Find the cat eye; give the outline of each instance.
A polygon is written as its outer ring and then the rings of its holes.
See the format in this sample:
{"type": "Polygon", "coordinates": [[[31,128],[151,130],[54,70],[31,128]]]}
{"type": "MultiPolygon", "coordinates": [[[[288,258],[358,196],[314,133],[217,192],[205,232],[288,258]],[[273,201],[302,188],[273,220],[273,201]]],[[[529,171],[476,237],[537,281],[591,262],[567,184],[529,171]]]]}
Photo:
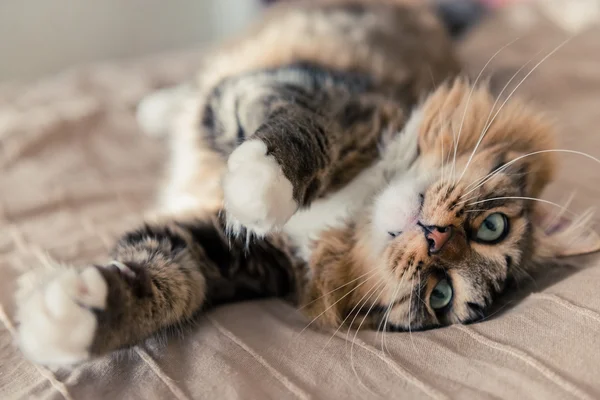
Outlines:
{"type": "Polygon", "coordinates": [[[429,298],[429,302],[432,309],[437,311],[444,308],[451,302],[453,295],[453,290],[451,285],[447,279],[441,279],[434,288],[429,298]]]}
{"type": "Polygon", "coordinates": [[[484,220],[480,226],[476,234],[476,238],[480,241],[485,242],[490,244],[497,243],[504,239],[507,235],[509,226],[507,216],[501,213],[493,213],[484,220]]]}
{"type": "Polygon", "coordinates": [[[399,231],[395,231],[395,232],[390,231],[389,233],[388,231],[388,235],[392,238],[395,238],[403,232],[399,231]]]}

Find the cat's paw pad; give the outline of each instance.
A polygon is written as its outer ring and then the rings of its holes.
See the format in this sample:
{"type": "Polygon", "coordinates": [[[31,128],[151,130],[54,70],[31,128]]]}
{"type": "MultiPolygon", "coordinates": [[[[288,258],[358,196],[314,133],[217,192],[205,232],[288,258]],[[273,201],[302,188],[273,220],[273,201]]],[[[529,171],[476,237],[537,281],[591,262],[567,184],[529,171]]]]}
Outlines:
{"type": "Polygon", "coordinates": [[[263,235],[280,228],[288,221],[298,208],[297,204],[293,197],[293,187],[290,181],[285,177],[281,168],[273,156],[267,155],[267,146],[260,140],[249,140],[240,145],[230,156],[228,160],[228,168],[223,185],[225,203],[228,219],[228,227],[235,233],[244,227],[259,235],[263,235]]]}
{"type": "Polygon", "coordinates": [[[66,365],[78,363],[89,358],[89,350],[96,332],[97,320],[93,310],[103,310],[106,306],[108,287],[106,281],[96,267],[89,267],[82,270],[68,269],[61,269],[46,283],[30,291],[26,297],[18,300],[17,318],[20,323],[17,336],[20,348],[27,357],[37,363],[47,365],[66,365]]]}

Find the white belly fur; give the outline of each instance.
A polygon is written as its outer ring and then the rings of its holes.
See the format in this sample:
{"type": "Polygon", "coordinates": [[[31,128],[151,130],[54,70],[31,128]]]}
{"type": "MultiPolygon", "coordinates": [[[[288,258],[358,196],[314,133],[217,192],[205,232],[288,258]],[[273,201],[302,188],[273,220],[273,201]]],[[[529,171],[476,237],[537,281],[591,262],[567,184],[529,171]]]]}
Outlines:
{"type": "Polygon", "coordinates": [[[325,198],[315,201],[309,208],[296,212],[284,227],[284,231],[289,235],[294,243],[299,249],[300,254],[305,260],[310,257],[310,242],[317,238],[319,233],[327,228],[341,226],[351,215],[364,208],[366,202],[376,194],[384,184],[383,171],[379,162],[362,172],[352,181],[340,190],[325,198]]]}

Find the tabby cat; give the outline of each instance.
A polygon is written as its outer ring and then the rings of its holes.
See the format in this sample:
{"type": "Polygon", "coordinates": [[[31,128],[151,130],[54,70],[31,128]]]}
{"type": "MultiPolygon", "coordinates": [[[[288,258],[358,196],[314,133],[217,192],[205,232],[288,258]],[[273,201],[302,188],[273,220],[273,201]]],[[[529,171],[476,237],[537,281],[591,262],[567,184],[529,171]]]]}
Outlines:
{"type": "Polygon", "coordinates": [[[60,268],[36,286],[21,289],[18,299],[18,338],[23,352],[37,363],[57,365],[73,364],[135,344],[157,332],[191,321],[200,313],[219,304],[269,296],[283,296],[297,303],[316,326],[328,327],[350,326],[391,331],[424,329],[480,320],[509,281],[556,257],[586,253],[600,249],[599,236],[563,218],[548,218],[539,203],[529,199],[538,197],[555,172],[553,127],[545,118],[518,100],[498,101],[485,84],[473,84],[461,75],[451,40],[434,10],[419,0],[322,0],[295,2],[274,7],[259,26],[207,57],[193,83],[153,94],[139,105],[140,124],[151,133],[168,133],[173,151],[167,182],[161,193],[161,215],[118,239],[109,263],[81,268],[60,268]]]}

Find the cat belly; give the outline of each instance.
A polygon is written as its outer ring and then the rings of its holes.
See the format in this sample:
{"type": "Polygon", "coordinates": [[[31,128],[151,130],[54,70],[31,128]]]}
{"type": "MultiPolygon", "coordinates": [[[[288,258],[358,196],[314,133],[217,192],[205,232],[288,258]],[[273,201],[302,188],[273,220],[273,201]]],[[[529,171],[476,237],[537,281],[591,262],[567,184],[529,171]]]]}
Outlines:
{"type": "Polygon", "coordinates": [[[342,225],[366,207],[368,201],[385,183],[381,163],[377,163],[362,172],[347,185],[338,191],[327,197],[316,201],[307,209],[297,211],[284,227],[284,232],[288,234],[299,250],[299,255],[308,261],[311,251],[311,241],[317,239],[320,233],[325,229],[342,225]]]}

